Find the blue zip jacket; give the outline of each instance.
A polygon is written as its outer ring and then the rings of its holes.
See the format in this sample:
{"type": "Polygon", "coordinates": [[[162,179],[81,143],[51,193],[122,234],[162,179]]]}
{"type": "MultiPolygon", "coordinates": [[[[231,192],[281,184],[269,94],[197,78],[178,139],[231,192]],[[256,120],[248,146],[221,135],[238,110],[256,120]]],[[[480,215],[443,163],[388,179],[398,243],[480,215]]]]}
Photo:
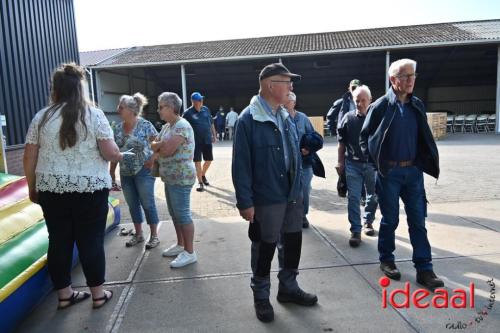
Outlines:
{"type": "Polygon", "coordinates": [[[301,155],[299,151],[299,143],[295,126],[287,111],[282,107],[277,111],[284,121],[286,136],[291,151],[290,158],[290,170],[287,174],[283,151],[283,143],[280,131],[263,107],[258,98],[254,95],[249,106],[242,111],[235,125],[235,131],[233,145],[232,170],[232,178],[236,196],[237,206],[240,210],[252,207],[291,202],[297,200],[302,193],[301,174],[301,155]]]}
{"type": "MultiPolygon", "coordinates": [[[[397,97],[391,87],[386,94],[378,99],[370,105],[367,116],[360,134],[360,146],[362,151],[376,167],[382,176],[385,176],[389,170],[387,166],[382,163],[380,156],[385,137],[394,117],[395,112],[399,112],[396,103],[397,97]]],[[[439,156],[437,147],[428,124],[424,105],[422,101],[411,94],[410,101],[413,108],[417,111],[416,116],[418,124],[418,130],[417,153],[415,161],[415,165],[424,172],[437,179],[440,173],[439,162],[439,156]]]]}

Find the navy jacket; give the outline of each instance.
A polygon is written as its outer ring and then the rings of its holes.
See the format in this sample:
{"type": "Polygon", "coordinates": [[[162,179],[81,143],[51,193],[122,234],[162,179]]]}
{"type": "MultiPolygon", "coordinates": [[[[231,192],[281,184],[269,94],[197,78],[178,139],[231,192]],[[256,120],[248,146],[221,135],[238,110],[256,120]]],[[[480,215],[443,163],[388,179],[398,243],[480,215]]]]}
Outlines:
{"type": "MultiPolygon", "coordinates": [[[[375,164],[377,169],[383,177],[389,170],[380,159],[380,155],[385,136],[394,117],[395,112],[399,112],[396,103],[397,97],[392,88],[385,94],[370,105],[367,116],[360,134],[360,144],[362,152],[375,164]]],[[[417,153],[415,163],[419,169],[435,178],[439,177],[440,170],[439,165],[439,154],[431,131],[428,125],[425,111],[425,107],[421,100],[411,94],[410,101],[413,108],[417,111],[416,115],[418,126],[418,130],[417,153]]]]}
{"type": "Polygon", "coordinates": [[[249,106],[242,111],[235,126],[235,131],[233,145],[232,170],[232,178],[235,191],[238,210],[245,209],[254,206],[262,206],[290,202],[298,199],[302,192],[301,177],[301,155],[299,151],[299,143],[295,126],[287,111],[283,107],[278,111],[284,121],[286,136],[291,150],[290,159],[290,170],[287,174],[284,157],[282,137],[278,128],[267,113],[255,95],[251,101],[249,106]]]}
{"type": "Polygon", "coordinates": [[[346,91],[343,96],[334,102],[332,106],[328,112],[326,117],[327,119],[329,128],[331,132],[336,131],[341,122],[343,116],[349,112],[350,107],[352,99],[352,95],[350,91],[346,91]]]}
{"type": "Polygon", "coordinates": [[[302,157],[303,163],[303,167],[311,165],[313,169],[313,174],[319,177],[326,178],[325,174],[325,170],[321,160],[316,152],[323,148],[323,138],[320,134],[315,131],[311,133],[307,133],[302,136],[300,140],[300,149],[305,148],[309,150],[310,154],[302,157]]]}

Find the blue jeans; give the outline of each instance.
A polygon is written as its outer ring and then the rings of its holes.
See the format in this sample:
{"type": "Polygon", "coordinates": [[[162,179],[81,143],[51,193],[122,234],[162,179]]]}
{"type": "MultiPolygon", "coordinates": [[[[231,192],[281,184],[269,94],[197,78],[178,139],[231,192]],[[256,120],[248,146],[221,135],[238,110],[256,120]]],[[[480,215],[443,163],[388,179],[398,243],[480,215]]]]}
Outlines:
{"type": "Polygon", "coordinates": [[[377,196],[375,193],[375,188],[376,172],[374,167],[371,163],[355,162],[357,161],[346,160],[345,163],[346,176],[348,192],[348,219],[351,225],[350,232],[361,232],[362,227],[361,222],[360,202],[363,184],[366,186],[366,205],[364,208],[364,214],[363,218],[366,223],[372,223],[374,220],[377,207],[377,196]]]}
{"type": "Polygon", "coordinates": [[[174,224],[189,224],[193,222],[190,207],[190,196],[192,188],[192,185],[187,186],[175,185],[170,185],[165,183],[165,194],[169,213],[172,218],[174,224]]]}
{"type": "Polygon", "coordinates": [[[135,176],[121,176],[121,184],[124,196],[127,204],[134,224],[139,224],[143,222],[143,219],[142,208],[145,214],[147,223],[150,224],[158,224],[159,220],[155,202],[154,190],[155,178],[151,174],[150,169],[143,167],[135,176]]]}
{"type": "Polygon", "coordinates": [[[397,167],[390,170],[384,178],[377,172],[376,190],[378,195],[382,216],[379,233],[378,244],[379,258],[381,262],[394,262],[395,258],[393,254],[395,247],[395,231],[399,222],[399,196],[402,199],[407,217],[407,221],[409,228],[409,235],[413,250],[412,260],[417,271],[425,271],[432,270],[432,265],[431,248],[429,243],[425,226],[425,218],[427,214],[427,203],[425,193],[422,171],[414,167],[397,167]]]}
{"type": "Polygon", "coordinates": [[[304,216],[308,215],[309,207],[309,199],[311,191],[311,183],[313,176],[313,171],[312,167],[308,167],[303,169],[302,177],[303,191],[304,216]]]}

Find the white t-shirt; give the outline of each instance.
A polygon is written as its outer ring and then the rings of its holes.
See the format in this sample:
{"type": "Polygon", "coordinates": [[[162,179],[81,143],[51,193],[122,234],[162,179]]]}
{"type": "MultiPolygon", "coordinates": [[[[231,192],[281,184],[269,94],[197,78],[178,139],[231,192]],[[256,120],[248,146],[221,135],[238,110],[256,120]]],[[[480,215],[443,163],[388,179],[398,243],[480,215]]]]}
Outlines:
{"type": "Polygon", "coordinates": [[[36,114],[31,123],[26,136],[26,144],[37,144],[39,148],[36,170],[36,190],[41,191],[48,191],[57,193],[72,192],[92,192],[106,188],[111,188],[111,179],[108,169],[108,163],[100,153],[97,140],[113,140],[114,138],[112,130],[103,112],[97,108],[89,107],[86,112],[85,121],[87,128],[86,138],[83,126],[77,122],[76,129],[78,136],[76,144],[72,148],[61,149],[59,143],[59,131],[62,119],[58,108],[50,119],[46,122],[40,132],[38,126],[48,108],[44,108],[36,114]]]}

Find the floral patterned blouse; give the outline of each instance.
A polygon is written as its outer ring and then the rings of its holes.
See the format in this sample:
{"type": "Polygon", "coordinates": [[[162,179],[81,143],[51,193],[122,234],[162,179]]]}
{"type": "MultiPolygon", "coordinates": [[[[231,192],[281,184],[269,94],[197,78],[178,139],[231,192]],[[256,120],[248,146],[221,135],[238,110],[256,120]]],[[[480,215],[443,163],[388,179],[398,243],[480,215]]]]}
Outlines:
{"type": "Polygon", "coordinates": [[[176,134],[186,139],[181,145],[180,145],[172,156],[166,157],[161,157],[158,159],[159,165],[159,173],[163,182],[169,185],[192,186],[196,180],[196,172],[193,160],[195,146],[193,129],[187,120],[181,118],[171,127],[168,123],[164,125],[159,135],[160,140],[167,140],[176,134]]]}
{"type": "Polygon", "coordinates": [[[132,152],[136,155],[125,155],[122,161],[120,161],[120,176],[131,176],[135,175],[143,168],[145,161],[149,160],[153,154],[150,144],[150,137],[155,137],[158,133],[151,122],[140,117],[139,117],[135,127],[130,134],[126,135],[123,128],[124,123],[122,122],[117,125],[114,131],[114,137],[116,143],[122,152],[132,149],[132,152]]]}

